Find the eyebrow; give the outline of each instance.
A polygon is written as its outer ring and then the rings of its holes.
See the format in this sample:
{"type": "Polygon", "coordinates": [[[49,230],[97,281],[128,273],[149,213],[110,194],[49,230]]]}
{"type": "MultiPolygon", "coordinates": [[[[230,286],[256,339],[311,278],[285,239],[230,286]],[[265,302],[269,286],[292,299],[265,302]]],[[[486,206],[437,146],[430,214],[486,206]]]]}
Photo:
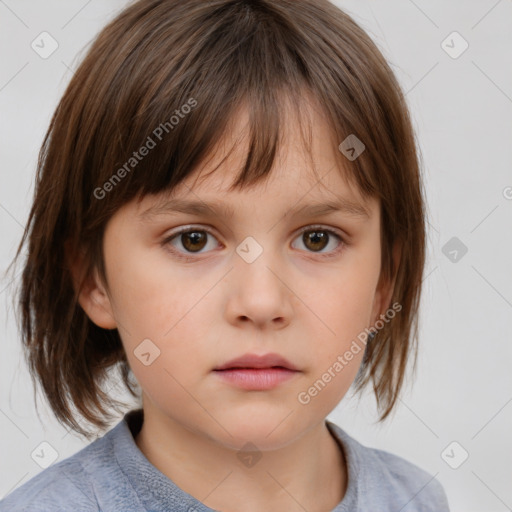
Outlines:
{"type": "MultiPolygon", "coordinates": [[[[208,203],[203,201],[189,200],[177,198],[173,198],[162,204],[155,205],[142,212],[138,217],[142,222],[149,222],[159,215],[181,213],[199,216],[210,216],[228,218],[234,217],[235,210],[231,205],[220,203],[208,203]]],[[[326,201],[318,203],[299,204],[288,211],[285,216],[290,215],[300,217],[312,217],[326,215],[336,212],[340,212],[350,216],[368,219],[370,218],[370,213],[366,207],[359,203],[345,198],[340,198],[335,201],[326,201]]]]}

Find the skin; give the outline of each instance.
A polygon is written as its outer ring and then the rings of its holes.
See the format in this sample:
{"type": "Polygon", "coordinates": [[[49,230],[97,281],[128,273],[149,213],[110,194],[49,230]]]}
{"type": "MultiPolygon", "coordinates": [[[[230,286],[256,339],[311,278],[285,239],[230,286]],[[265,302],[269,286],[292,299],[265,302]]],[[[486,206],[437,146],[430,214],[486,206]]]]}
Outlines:
{"type": "Polygon", "coordinates": [[[340,155],[319,112],[312,109],[312,161],[308,159],[295,117],[290,113],[285,141],[269,179],[243,191],[227,192],[248,148],[242,143],[210,177],[203,176],[220,161],[228,142],[232,143],[248,121],[243,112],[234,120],[233,128],[212,157],[172,193],[176,197],[228,204],[235,210],[234,218],[166,213],[143,223],[137,216],[162,197],[145,196],[141,204],[128,203],[110,219],[104,236],[104,252],[108,285],[99,281],[96,271],[80,295],[80,304],[94,323],[106,329],[118,328],[133,372],[143,391],[144,425],[134,441],[149,461],[182,489],[212,508],[229,512],[294,511],[326,512],[333,509],[342,499],[347,489],[347,470],[344,455],[325,426],[325,419],[347,392],[358,371],[363,354],[362,349],[308,405],[300,404],[296,396],[310,387],[348,349],[357,335],[373,324],[388,307],[393,285],[380,278],[381,247],[379,202],[375,199],[365,201],[343,176],[340,155]],[[246,391],[223,382],[213,368],[245,353],[280,353],[300,370],[293,378],[268,391],[246,391]],[[298,203],[332,200],[341,196],[365,205],[371,215],[368,219],[337,212],[318,217],[292,217],[286,213],[298,203]],[[199,253],[187,251],[185,238],[178,236],[164,247],[161,242],[176,232],[176,227],[193,225],[196,230],[211,228],[206,245],[193,245],[199,253]],[[342,242],[330,233],[328,244],[315,246],[299,233],[299,228],[316,225],[340,231],[342,242]],[[264,249],[256,260],[249,264],[237,254],[236,247],[249,235],[264,249]],[[145,367],[133,352],[147,337],[160,349],[160,356],[145,367]],[[263,456],[253,467],[245,467],[236,454],[250,440],[263,456]],[[323,178],[320,184],[311,169],[312,162],[323,178]],[[194,258],[184,262],[172,251],[194,258]]]}

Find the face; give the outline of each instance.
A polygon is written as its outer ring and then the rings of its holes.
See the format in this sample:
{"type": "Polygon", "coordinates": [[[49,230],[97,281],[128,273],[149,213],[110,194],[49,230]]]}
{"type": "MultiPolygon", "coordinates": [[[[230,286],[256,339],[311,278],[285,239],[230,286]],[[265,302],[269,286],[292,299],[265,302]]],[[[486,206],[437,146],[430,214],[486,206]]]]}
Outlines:
{"type": "MultiPolygon", "coordinates": [[[[146,196],[141,203],[128,203],[110,219],[103,239],[108,291],[100,283],[80,300],[92,320],[104,328],[118,328],[132,371],[143,389],[145,406],[149,402],[162,418],[235,450],[250,440],[263,450],[281,447],[322,422],[347,392],[359,368],[365,345],[357,353],[352,342],[384,312],[389,291],[379,281],[381,260],[379,203],[375,199],[365,202],[356,189],[344,179],[337,147],[331,143],[328,129],[317,114],[313,114],[313,162],[322,180],[318,184],[295,123],[290,123],[284,147],[268,180],[239,192],[227,192],[247,149],[242,144],[212,175],[203,177],[224,156],[222,151],[167,196],[146,196]],[[274,369],[258,370],[215,370],[229,361],[248,354],[257,355],[275,354],[285,359],[296,371],[274,369]],[[213,205],[217,213],[167,210],[165,206],[152,215],[143,213],[172,199],[213,205]],[[336,202],[364,206],[369,216],[343,208],[325,213],[294,210],[304,205],[336,202]],[[308,391],[320,379],[324,385],[308,391]],[[351,351],[351,361],[342,356],[351,351]]],[[[237,134],[247,119],[242,117],[232,133],[237,134]]]]}

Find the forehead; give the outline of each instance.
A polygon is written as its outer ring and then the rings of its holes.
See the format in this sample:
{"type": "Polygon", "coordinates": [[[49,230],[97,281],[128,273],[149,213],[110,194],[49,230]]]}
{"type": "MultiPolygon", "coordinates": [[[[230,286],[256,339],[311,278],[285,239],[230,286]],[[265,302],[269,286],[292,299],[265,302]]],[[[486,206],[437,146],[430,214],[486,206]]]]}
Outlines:
{"type": "Polygon", "coordinates": [[[182,206],[186,203],[199,213],[213,213],[209,206],[216,202],[226,216],[233,216],[238,206],[249,202],[257,208],[259,202],[285,205],[289,208],[297,209],[309,204],[328,203],[340,205],[348,213],[370,216],[374,200],[364,199],[350,174],[348,162],[338,149],[338,145],[317,103],[309,98],[301,106],[301,113],[289,107],[282,122],[282,139],[270,174],[258,182],[234,191],[230,187],[241,169],[249,150],[248,114],[246,109],[240,109],[232,119],[226,131],[213,150],[195,170],[170,192],[144,198],[139,209],[142,216],[146,218],[156,211],[182,206]]]}

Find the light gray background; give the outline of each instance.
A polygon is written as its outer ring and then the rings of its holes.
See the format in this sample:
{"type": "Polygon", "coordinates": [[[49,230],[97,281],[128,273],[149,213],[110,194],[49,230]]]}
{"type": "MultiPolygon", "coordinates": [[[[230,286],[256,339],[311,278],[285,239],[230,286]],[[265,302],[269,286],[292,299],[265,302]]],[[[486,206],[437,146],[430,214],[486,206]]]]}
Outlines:
{"type": "MultiPolygon", "coordinates": [[[[373,399],[366,395],[359,403],[348,395],[329,417],[363,443],[396,453],[426,469],[444,485],[453,512],[498,512],[512,509],[512,338],[511,333],[512,293],[512,167],[512,4],[511,0],[461,1],[394,0],[385,2],[348,0],[335,2],[354,17],[371,35],[390,62],[407,94],[422,152],[430,219],[428,264],[425,273],[419,365],[414,385],[405,391],[392,419],[379,426],[373,399]],[[469,43],[469,48],[455,60],[446,53],[440,43],[455,30],[469,43]],[[456,263],[443,253],[444,245],[455,236],[469,249],[456,263]],[[456,463],[463,448],[470,456],[458,469],[452,469],[440,455],[453,440],[461,445],[447,452],[456,463]]],[[[121,0],[70,0],[64,1],[0,0],[0,106],[1,110],[0,223],[2,238],[0,246],[0,270],[5,270],[14,255],[31,203],[37,154],[53,112],[85,48],[101,28],[126,4],[121,0]],[[32,51],[30,43],[45,30],[59,42],[58,50],[45,60],[32,51]]],[[[61,460],[89,444],[59,426],[39,394],[41,421],[36,414],[29,376],[25,365],[11,305],[12,288],[6,278],[0,282],[0,313],[4,322],[0,342],[0,498],[43,470],[30,456],[43,440],[51,444],[61,460]]]]}

